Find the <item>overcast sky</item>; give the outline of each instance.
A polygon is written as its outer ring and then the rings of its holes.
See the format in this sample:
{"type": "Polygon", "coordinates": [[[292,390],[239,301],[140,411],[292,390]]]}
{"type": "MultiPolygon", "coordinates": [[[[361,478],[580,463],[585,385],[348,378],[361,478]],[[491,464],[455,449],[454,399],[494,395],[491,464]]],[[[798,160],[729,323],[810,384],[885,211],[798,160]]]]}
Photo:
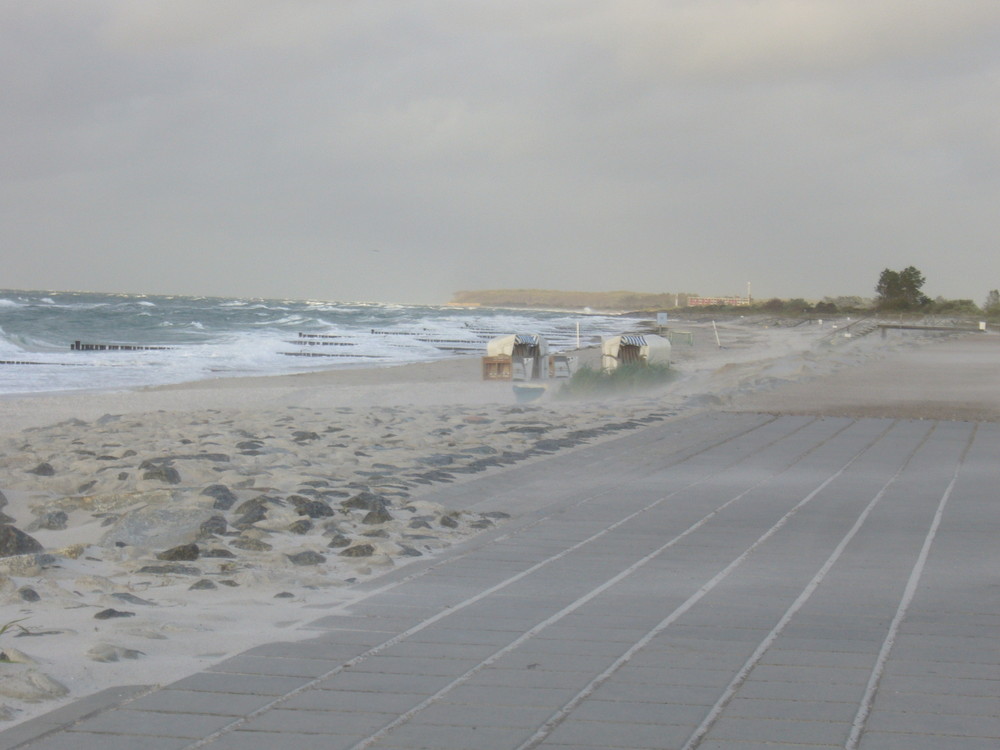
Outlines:
{"type": "Polygon", "coordinates": [[[1000,3],[993,0],[0,0],[0,288],[107,291],[438,303],[459,289],[524,288],[744,294],[750,281],[754,297],[872,296],[881,269],[916,265],[926,276],[925,294],[982,301],[1000,281],[1000,3]]]}

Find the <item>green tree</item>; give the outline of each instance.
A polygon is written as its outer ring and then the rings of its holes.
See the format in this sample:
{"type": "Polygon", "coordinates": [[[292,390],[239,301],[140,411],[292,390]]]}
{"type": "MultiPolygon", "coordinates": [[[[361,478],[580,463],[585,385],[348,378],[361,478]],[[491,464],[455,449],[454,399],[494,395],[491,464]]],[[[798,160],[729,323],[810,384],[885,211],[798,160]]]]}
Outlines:
{"type": "Polygon", "coordinates": [[[921,290],[925,282],[923,274],[915,266],[910,266],[898,272],[888,269],[883,269],[875,289],[877,296],[877,307],[881,310],[915,310],[928,305],[930,300],[921,290]]]}
{"type": "Polygon", "coordinates": [[[983,307],[985,313],[993,315],[1000,314],[1000,290],[994,289],[989,292],[983,307]]]}

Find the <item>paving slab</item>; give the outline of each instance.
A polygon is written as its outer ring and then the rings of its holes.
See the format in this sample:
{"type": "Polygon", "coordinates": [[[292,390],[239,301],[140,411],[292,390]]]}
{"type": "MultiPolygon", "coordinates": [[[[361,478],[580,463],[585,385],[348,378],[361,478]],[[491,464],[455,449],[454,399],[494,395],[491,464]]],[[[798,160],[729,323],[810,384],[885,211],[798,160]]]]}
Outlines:
{"type": "Polygon", "coordinates": [[[513,513],[504,531],[489,531],[432,561],[421,561],[354,588],[361,597],[355,604],[316,613],[311,640],[265,644],[159,689],[123,688],[0,733],[0,750],[47,750],[317,748],[653,748],[749,750],[802,748],[975,750],[1000,747],[1000,726],[992,709],[1000,695],[995,632],[1000,620],[993,533],[1000,525],[995,458],[1000,429],[992,422],[910,419],[907,409],[878,419],[843,410],[834,417],[810,416],[804,404],[776,413],[698,414],[650,425],[596,445],[556,454],[506,472],[433,490],[428,497],[452,506],[513,513]]]}

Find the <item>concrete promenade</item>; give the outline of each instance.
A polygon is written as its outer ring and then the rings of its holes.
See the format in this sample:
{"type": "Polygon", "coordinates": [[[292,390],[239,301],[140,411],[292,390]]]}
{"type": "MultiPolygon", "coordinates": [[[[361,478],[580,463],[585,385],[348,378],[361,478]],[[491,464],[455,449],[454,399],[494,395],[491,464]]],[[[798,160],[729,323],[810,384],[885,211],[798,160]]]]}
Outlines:
{"type": "Polygon", "coordinates": [[[524,748],[655,748],[719,750],[858,748],[865,750],[996,750],[1000,745],[1000,489],[997,482],[1000,423],[986,421],[859,417],[810,415],[802,396],[790,413],[713,412],[647,425],[617,438],[438,490],[433,498],[450,506],[512,513],[512,520],[438,557],[407,566],[360,587],[351,604],[316,612],[311,640],[264,645],[159,689],[133,687],[85,700],[0,733],[0,750],[102,750],[415,748],[489,750],[524,748]]]}

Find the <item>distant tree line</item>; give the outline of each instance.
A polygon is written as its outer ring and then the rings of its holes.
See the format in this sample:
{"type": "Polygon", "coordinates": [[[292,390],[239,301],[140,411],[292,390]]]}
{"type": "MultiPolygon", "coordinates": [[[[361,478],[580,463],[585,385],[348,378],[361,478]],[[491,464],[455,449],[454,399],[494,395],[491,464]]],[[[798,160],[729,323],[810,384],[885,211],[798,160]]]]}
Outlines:
{"type": "Polygon", "coordinates": [[[982,309],[969,299],[948,300],[940,296],[932,300],[922,290],[926,280],[922,272],[914,266],[909,266],[898,272],[887,268],[882,271],[875,288],[876,293],[875,308],[881,312],[915,312],[929,314],[967,315],[1000,313],[1000,293],[995,290],[990,293],[982,309]]]}
{"type": "MultiPolygon", "coordinates": [[[[1000,319],[1000,289],[990,290],[982,307],[968,299],[949,300],[940,296],[932,299],[922,292],[927,279],[914,265],[898,271],[886,268],[881,272],[875,287],[876,297],[867,299],[857,296],[826,297],[820,302],[810,302],[802,298],[782,299],[778,298],[756,301],[749,307],[709,306],[690,309],[699,313],[718,312],[736,313],[761,312],[786,315],[831,315],[835,314],[906,313],[949,315],[976,315],[1000,319]]],[[[599,311],[658,311],[687,307],[688,298],[701,296],[695,293],[644,293],[628,291],[596,292],[529,289],[460,291],[453,294],[452,304],[473,304],[491,307],[580,310],[588,308],[599,311]]]]}

